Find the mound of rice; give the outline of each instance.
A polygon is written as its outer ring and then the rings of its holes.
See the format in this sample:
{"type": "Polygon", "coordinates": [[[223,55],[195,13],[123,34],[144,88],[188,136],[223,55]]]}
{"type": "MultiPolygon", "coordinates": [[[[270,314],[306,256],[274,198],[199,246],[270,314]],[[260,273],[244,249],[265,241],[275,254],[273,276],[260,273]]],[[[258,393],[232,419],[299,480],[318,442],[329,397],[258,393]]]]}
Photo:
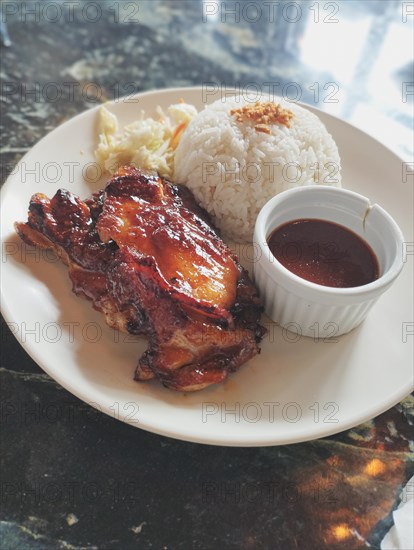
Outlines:
{"type": "Polygon", "coordinates": [[[227,97],[226,101],[218,100],[196,115],[183,133],[175,153],[174,164],[174,181],[184,184],[190,188],[199,204],[207,210],[225,237],[240,242],[251,241],[257,215],[266,202],[278,193],[293,187],[316,184],[341,186],[340,161],[337,147],[333,139],[317,116],[301,106],[278,99],[277,104],[294,114],[288,124],[276,122],[266,125],[257,125],[254,120],[230,113],[250,104],[227,97]]]}

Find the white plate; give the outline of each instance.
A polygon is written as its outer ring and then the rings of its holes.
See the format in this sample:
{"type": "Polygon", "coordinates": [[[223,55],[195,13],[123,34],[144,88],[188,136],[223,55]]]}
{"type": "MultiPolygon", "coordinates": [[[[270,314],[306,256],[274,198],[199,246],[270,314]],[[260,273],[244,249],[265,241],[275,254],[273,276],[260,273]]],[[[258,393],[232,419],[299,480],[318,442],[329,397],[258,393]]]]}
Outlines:
{"type": "MultiPolygon", "coordinates": [[[[351,333],[330,343],[302,337],[296,341],[293,335],[273,326],[263,341],[262,354],[245,365],[224,384],[193,394],[174,393],[155,382],[138,384],[132,380],[137,359],[145,349],[145,341],[118,334],[106,326],[101,315],[93,310],[90,304],[74,295],[64,266],[49,256],[21,246],[13,230],[13,221],[26,219],[30,195],[40,191],[51,197],[59,187],[67,188],[84,198],[104,181],[86,182],[82,174],[86,163],[94,163],[93,150],[96,144],[97,109],[83,113],[59,127],[44,138],[23,158],[2,189],[2,224],[3,252],[2,275],[2,306],[4,315],[24,348],[44,370],[70,392],[108,414],[145,430],[189,441],[232,446],[255,446],[294,443],[330,435],[354,426],[379,414],[396,404],[412,390],[413,366],[412,337],[412,279],[413,255],[408,257],[402,273],[394,285],[378,302],[363,325],[351,333]]],[[[402,180],[402,161],[392,152],[366,134],[339,119],[317,111],[338,144],[343,164],[343,186],[361,193],[385,207],[398,222],[408,242],[413,242],[413,184],[402,180]]],[[[166,107],[182,98],[202,109],[203,99],[200,87],[143,93],[132,101],[112,103],[111,108],[123,123],[136,119],[141,109],[152,115],[157,105],[166,107]]],[[[91,167],[87,175],[91,181],[97,176],[91,167]]]]}

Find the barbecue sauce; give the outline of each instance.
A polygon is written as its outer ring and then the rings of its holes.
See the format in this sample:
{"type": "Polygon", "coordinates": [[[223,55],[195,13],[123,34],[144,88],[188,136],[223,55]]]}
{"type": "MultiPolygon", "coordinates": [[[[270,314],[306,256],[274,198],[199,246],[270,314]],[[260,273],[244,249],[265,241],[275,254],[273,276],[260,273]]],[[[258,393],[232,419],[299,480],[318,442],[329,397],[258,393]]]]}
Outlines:
{"type": "Polygon", "coordinates": [[[280,263],[294,274],[311,282],[330,287],[344,288],[355,287],[365,285],[379,278],[379,267],[377,258],[369,245],[353,232],[345,227],[332,222],[318,219],[299,219],[284,224],[273,231],[267,241],[271,252],[280,263]]]}

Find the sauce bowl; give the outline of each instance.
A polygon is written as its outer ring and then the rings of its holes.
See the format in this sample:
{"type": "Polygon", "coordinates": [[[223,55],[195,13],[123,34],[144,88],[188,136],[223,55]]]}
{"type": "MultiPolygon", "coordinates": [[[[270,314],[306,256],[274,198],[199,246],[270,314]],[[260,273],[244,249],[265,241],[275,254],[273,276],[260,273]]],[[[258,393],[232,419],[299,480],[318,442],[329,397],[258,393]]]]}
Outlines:
{"type": "Polygon", "coordinates": [[[403,234],[394,219],[379,205],[371,203],[368,198],[349,190],[319,185],[310,185],[293,189],[280,193],[267,202],[260,212],[256,222],[253,240],[256,251],[256,260],[253,267],[254,280],[259,289],[268,316],[282,327],[299,335],[324,338],[334,337],[347,333],[359,325],[366,317],[370,309],[381,295],[390,287],[400,273],[403,266],[403,234]],[[356,234],[371,247],[378,261],[379,267],[379,278],[365,285],[347,288],[329,287],[309,281],[293,273],[281,264],[272,253],[268,244],[268,240],[274,230],[284,224],[297,219],[316,219],[329,221],[343,226],[356,234]]]}

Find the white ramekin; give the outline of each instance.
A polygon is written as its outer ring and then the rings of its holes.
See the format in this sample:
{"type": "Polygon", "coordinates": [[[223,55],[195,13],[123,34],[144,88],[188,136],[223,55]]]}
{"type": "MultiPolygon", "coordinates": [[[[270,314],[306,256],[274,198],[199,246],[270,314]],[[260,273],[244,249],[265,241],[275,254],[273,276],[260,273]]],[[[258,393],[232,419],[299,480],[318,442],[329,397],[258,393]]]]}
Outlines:
{"type": "Polygon", "coordinates": [[[316,185],[311,185],[286,191],[272,198],[261,210],[256,222],[254,234],[254,243],[256,260],[253,267],[254,277],[264,303],[266,314],[274,321],[284,328],[305,336],[319,337],[323,338],[345,334],[360,324],[365,318],[369,310],[382,293],[387,290],[399,274],[403,265],[403,235],[393,218],[382,208],[376,204],[372,205],[368,198],[354,192],[340,188],[316,185]],[[273,230],[287,222],[305,218],[322,219],[340,224],[348,228],[365,240],[372,248],[378,259],[380,274],[378,279],[366,285],[350,288],[333,288],[310,282],[296,275],[283,266],[271,253],[267,241],[273,230]]]}

